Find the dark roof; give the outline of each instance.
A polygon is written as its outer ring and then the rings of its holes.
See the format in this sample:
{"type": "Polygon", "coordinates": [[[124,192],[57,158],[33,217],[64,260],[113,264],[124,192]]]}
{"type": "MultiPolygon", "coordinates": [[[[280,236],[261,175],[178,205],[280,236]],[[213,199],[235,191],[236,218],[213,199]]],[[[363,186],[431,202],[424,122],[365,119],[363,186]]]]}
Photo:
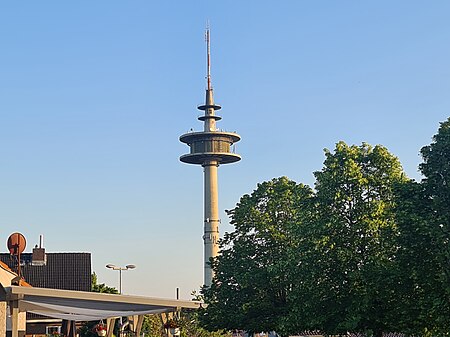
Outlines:
{"type": "MultiPolygon", "coordinates": [[[[23,253],[21,256],[21,273],[25,280],[34,287],[83,291],[91,291],[91,253],[46,253],[47,260],[45,265],[32,265],[32,253],[23,253]]],[[[14,271],[17,271],[17,258],[7,253],[0,253],[0,261],[4,263],[14,271]]]]}

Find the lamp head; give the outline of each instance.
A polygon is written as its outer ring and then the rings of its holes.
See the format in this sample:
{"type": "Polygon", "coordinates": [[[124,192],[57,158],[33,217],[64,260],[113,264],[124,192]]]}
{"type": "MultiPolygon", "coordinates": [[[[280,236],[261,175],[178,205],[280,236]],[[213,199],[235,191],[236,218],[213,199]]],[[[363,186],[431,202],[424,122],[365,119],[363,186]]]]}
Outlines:
{"type": "Polygon", "coordinates": [[[117,267],[113,264],[108,264],[107,263],[106,268],[113,269],[117,267]]]}
{"type": "Polygon", "coordinates": [[[128,265],[126,265],[126,269],[132,269],[136,268],[136,265],[130,264],[128,265]]]}

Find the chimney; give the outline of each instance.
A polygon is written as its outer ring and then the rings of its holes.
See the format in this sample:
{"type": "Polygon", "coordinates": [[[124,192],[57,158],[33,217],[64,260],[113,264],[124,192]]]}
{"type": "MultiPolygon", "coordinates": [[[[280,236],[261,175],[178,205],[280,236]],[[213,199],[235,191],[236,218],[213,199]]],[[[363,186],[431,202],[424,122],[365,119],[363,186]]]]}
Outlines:
{"type": "Polygon", "coordinates": [[[41,247],[43,246],[43,237],[44,236],[40,235],[39,244],[39,248],[36,244],[35,248],[33,248],[32,257],[32,265],[37,266],[41,266],[46,265],[46,259],[45,248],[41,247]]]}

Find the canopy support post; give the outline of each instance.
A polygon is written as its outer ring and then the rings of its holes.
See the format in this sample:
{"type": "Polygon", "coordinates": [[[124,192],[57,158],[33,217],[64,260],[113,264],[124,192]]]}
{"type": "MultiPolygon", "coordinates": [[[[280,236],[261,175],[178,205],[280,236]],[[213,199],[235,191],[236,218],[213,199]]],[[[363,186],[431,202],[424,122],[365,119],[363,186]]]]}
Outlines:
{"type": "Polygon", "coordinates": [[[14,300],[10,302],[11,319],[12,337],[19,337],[19,330],[18,332],[19,326],[19,312],[18,301],[16,300],[14,300]]]}
{"type": "Polygon", "coordinates": [[[136,336],[140,336],[142,327],[144,320],[144,315],[139,315],[137,321],[135,328],[135,334],[136,336]]]}
{"type": "Polygon", "coordinates": [[[115,322],[117,318],[107,318],[107,336],[105,337],[112,337],[113,335],[114,328],[115,326],[115,322]]]}
{"type": "Polygon", "coordinates": [[[4,287],[3,287],[0,282],[0,337],[6,337],[6,328],[7,322],[6,324],[7,316],[7,310],[6,293],[4,287]]]}

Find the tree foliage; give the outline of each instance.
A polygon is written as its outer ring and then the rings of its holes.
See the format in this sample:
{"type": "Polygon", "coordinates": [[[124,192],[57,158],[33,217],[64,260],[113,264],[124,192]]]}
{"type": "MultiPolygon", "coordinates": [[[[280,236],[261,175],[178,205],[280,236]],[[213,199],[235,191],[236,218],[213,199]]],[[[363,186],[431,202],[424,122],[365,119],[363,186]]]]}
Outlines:
{"type": "Polygon", "coordinates": [[[117,294],[119,293],[117,289],[116,288],[107,286],[105,283],[99,284],[98,282],[98,278],[95,272],[94,272],[91,277],[91,281],[92,287],[91,286],[92,292],[103,293],[117,294]]]}
{"type": "Polygon", "coordinates": [[[437,227],[432,224],[431,217],[432,213],[431,200],[427,197],[422,184],[411,180],[397,188],[396,221],[399,231],[397,242],[398,249],[395,260],[397,273],[396,278],[396,284],[394,288],[397,307],[397,324],[402,326],[404,332],[417,335],[427,330],[435,333],[439,330],[436,324],[440,315],[440,309],[435,308],[435,303],[440,301],[442,297],[442,285],[436,276],[436,271],[441,270],[439,259],[436,253],[437,245],[437,239],[440,235],[437,227]]]}
{"type": "Polygon", "coordinates": [[[143,324],[140,332],[145,334],[145,336],[156,337],[163,337],[165,336],[164,329],[163,325],[159,316],[157,315],[152,315],[148,314],[150,315],[145,315],[144,318],[143,324]]]}
{"type": "MultiPolygon", "coordinates": [[[[405,180],[400,162],[381,145],[373,148],[369,145],[352,146],[339,142],[333,153],[327,150],[323,169],[315,174],[315,218],[311,222],[310,238],[314,244],[313,250],[309,253],[309,260],[316,262],[308,264],[309,269],[299,268],[304,280],[293,287],[292,301],[298,305],[294,313],[301,316],[307,324],[299,324],[296,330],[306,327],[317,329],[328,334],[341,334],[350,331],[381,335],[382,331],[391,331],[394,327],[391,316],[392,308],[392,280],[395,254],[397,249],[395,242],[397,231],[393,209],[395,204],[394,186],[405,180]]],[[[302,253],[293,257],[298,261],[302,261],[302,253]]],[[[295,316],[290,319],[295,322],[295,316]]]]}
{"type": "Polygon", "coordinates": [[[249,331],[265,331],[280,330],[280,320],[288,313],[287,294],[291,286],[288,275],[289,263],[286,253],[286,247],[295,243],[291,234],[292,227],[298,225],[312,193],[310,188],[282,177],[258,185],[256,190],[250,195],[244,195],[234,210],[228,212],[236,231],[226,234],[220,244],[221,252],[220,257],[211,263],[216,274],[211,288],[205,291],[205,297],[208,307],[201,320],[205,326],[211,329],[237,329],[249,331]]]}
{"type": "Polygon", "coordinates": [[[450,327],[450,118],[442,123],[431,144],[422,148],[423,163],[419,167],[424,177],[420,183],[407,178],[398,159],[382,146],[336,144],[334,151],[325,150],[325,160],[322,170],[314,173],[316,180],[314,190],[283,177],[259,184],[251,195],[244,195],[234,209],[228,213],[236,230],[225,234],[221,244],[221,254],[211,262],[216,275],[210,288],[204,290],[205,301],[209,306],[200,313],[200,321],[208,329],[237,329],[252,332],[274,330],[283,335],[297,334],[307,330],[317,330],[324,334],[342,335],[349,332],[377,336],[387,332],[396,332],[414,336],[447,335],[450,327]]]}
{"type": "Polygon", "coordinates": [[[223,330],[212,331],[212,332],[205,329],[199,324],[199,318],[200,312],[197,310],[182,310],[179,321],[180,329],[180,333],[181,337],[231,337],[232,335],[229,331],[223,330]]]}
{"type": "Polygon", "coordinates": [[[424,187],[426,195],[431,204],[431,209],[430,226],[432,229],[435,254],[437,260],[436,267],[434,274],[439,283],[436,287],[438,291],[433,302],[432,312],[435,313],[437,330],[441,332],[448,332],[450,328],[450,225],[450,117],[445,122],[441,123],[438,133],[433,137],[433,143],[421,149],[421,153],[424,161],[420,168],[425,177],[422,183],[424,187]]]}
{"type": "Polygon", "coordinates": [[[419,167],[424,177],[420,183],[411,182],[409,188],[402,192],[398,215],[398,222],[402,232],[400,244],[402,248],[399,265],[408,282],[409,288],[403,290],[407,293],[405,297],[414,298],[415,310],[409,314],[409,319],[413,318],[412,322],[436,334],[446,334],[450,328],[450,215],[450,118],[440,125],[438,132],[433,138],[433,142],[429,145],[422,148],[421,153],[423,160],[419,167]]]}
{"type": "Polygon", "coordinates": [[[426,190],[427,195],[433,200],[433,207],[437,212],[439,220],[443,226],[448,226],[450,222],[450,117],[445,122],[441,123],[438,133],[433,138],[433,143],[422,148],[421,152],[423,159],[423,163],[419,166],[422,173],[425,177],[422,182],[426,190]]]}

